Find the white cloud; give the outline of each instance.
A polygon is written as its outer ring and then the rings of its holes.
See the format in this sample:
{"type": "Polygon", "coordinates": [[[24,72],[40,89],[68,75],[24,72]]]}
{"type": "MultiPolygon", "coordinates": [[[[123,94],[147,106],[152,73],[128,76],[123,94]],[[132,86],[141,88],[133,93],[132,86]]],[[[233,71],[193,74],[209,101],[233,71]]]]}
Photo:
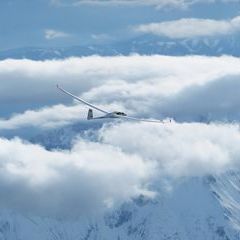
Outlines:
{"type": "MultiPolygon", "coordinates": [[[[115,205],[142,193],[151,195],[151,185],[165,177],[175,178],[220,173],[232,168],[239,170],[240,138],[238,125],[228,124],[179,123],[167,124],[136,123],[126,122],[107,124],[95,132],[98,143],[83,139],[77,139],[70,151],[55,150],[49,151],[40,146],[24,142],[18,139],[7,140],[0,137],[0,193],[1,191],[0,207],[41,215],[61,216],[66,215],[77,216],[103,210],[111,203],[115,205]]],[[[187,120],[192,120],[199,115],[215,114],[217,120],[230,117],[239,121],[240,117],[238,112],[240,100],[238,96],[240,69],[240,59],[232,57],[198,57],[194,56],[182,57],[152,56],[108,57],[93,56],[84,58],[75,58],[56,61],[5,60],[0,62],[0,79],[1,83],[0,94],[1,103],[21,104],[28,106],[29,102],[43,102],[47,106],[39,110],[29,110],[22,114],[14,115],[8,119],[0,119],[0,129],[14,129],[28,126],[43,127],[57,127],[75,122],[86,113],[82,105],[64,106],[65,105],[48,106],[54,100],[58,103],[70,98],[57,92],[55,85],[57,82],[76,94],[84,97],[88,100],[111,110],[121,108],[125,111],[148,117],[174,116],[187,120]]]]}
{"type": "Polygon", "coordinates": [[[143,0],[106,0],[102,1],[96,0],[79,0],[81,1],[76,1],[72,4],[77,5],[87,4],[94,5],[124,5],[128,6],[129,5],[142,6],[146,5],[147,6],[155,6],[160,9],[160,8],[171,7],[181,8],[185,8],[194,3],[196,1],[192,0],[147,0],[149,1],[143,0]]]}
{"type": "Polygon", "coordinates": [[[0,129],[11,129],[20,128],[28,126],[44,128],[48,128],[66,125],[82,119],[85,118],[86,120],[86,116],[84,117],[84,108],[78,105],[78,106],[67,107],[63,105],[56,105],[52,107],[47,107],[40,109],[36,111],[30,110],[25,111],[23,114],[17,114],[12,117],[8,120],[0,120],[0,129]]]}
{"type": "Polygon", "coordinates": [[[146,123],[123,123],[121,124],[103,128],[99,138],[104,142],[118,147],[124,152],[130,154],[136,153],[144,159],[157,163],[157,171],[160,177],[177,177],[202,176],[206,174],[217,174],[228,170],[234,168],[238,169],[240,165],[239,156],[240,150],[239,146],[240,140],[239,129],[239,125],[230,125],[194,123],[187,123],[183,124],[175,123],[164,124],[146,123]]]}
{"type": "Polygon", "coordinates": [[[225,121],[223,122],[234,121],[239,122],[240,116],[240,112],[235,110],[240,108],[240,99],[238,94],[238,90],[240,86],[239,75],[235,76],[227,76],[208,83],[202,86],[193,86],[184,90],[178,94],[169,98],[162,104],[155,108],[155,111],[160,111],[164,112],[166,116],[172,116],[179,120],[196,121],[225,121]]]}
{"type": "Polygon", "coordinates": [[[54,1],[50,1],[55,5],[63,5],[61,6],[67,5],[71,5],[75,6],[82,5],[114,5],[137,5],[141,6],[142,5],[156,6],[160,8],[163,7],[169,6],[180,7],[184,7],[193,2],[195,1],[191,0],[147,0],[149,1],[143,0],[76,0],[70,1],[52,0],[54,1]]]}
{"type": "Polygon", "coordinates": [[[128,113],[142,117],[172,117],[183,120],[198,120],[202,118],[216,120],[240,120],[237,109],[240,101],[235,92],[239,85],[240,65],[240,59],[232,57],[192,57],[142,56],[118,57],[101,57],[93,56],[84,58],[77,58],[55,61],[7,60],[0,62],[0,78],[2,85],[0,89],[0,97],[2,108],[22,104],[26,109],[25,113],[15,114],[8,119],[0,118],[0,129],[12,129],[33,126],[42,128],[57,127],[72,123],[86,118],[87,108],[80,104],[71,106],[57,105],[52,107],[47,105],[54,102],[61,103],[67,101],[72,102],[72,99],[57,90],[55,84],[58,83],[70,91],[85,98],[85,99],[106,109],[112,111],[120,109],[128,113]],[[30,103],[47,106],[37,110],[27,110],[30,103]]]}
{"type": "Polygon", "coordinates": [[[69,34],[64,32],[51,29],[46,29],[44,33],[45,33],[45,38],[48,40],[52,40],[58,38],[63,38],[71,36],[69,34]]]}
{"type": "Polygon", "coordinates": [[[104,34],[92,34],[91,37],[92,39],[99,43],[101,42],[105,42],[111,40],[112,40],[115,38],[109,35],[110,34],[106,34],[102,33],[104,34]]]}
{"type": "Polygon", "coordinates": [[[178,20],[164,22],[156,23],[145,24],[137,26],[135,29],[138,32],[155,34],[156,35],[165,36],[171,38],[189,38],[206,36],[210,36],[223,35],[235,33],[240,31],[240,17],[236,17],[230,20],[222,20],[204,19],[186,18],[178,20]]]}
{"type": "MultiPolygon", "coordinates": [[[[0,119],[0,130],[12,130],[20,128],[29,127],[33,127],[43,129],[50,129],[72,124],[81,121],[86,121],[88,108],[80,104],[78,104],[71,106],[66,106],[61,104],[59,105],[55,105],[51,107],[47,107],[41,108],[37,110],[28,110],[23,113],[13,115],[10,119],[0,119]]],[[[122,109],[124,108],[116,104],[110,104],[107,106],[111,109],[117,109],[120,107],[122,109]]],[[[99,113],[94,112],[94,117],[100,116],[99,113]]],[[[99,105],[99,107],[103,108],[106,106],[99,105]]]]}
{"type": "Polygon", "coordinates": [[[138,156],[129,154],[127,155],[118,148],[109,145],[78,140],[70,151],[47,151],[43,147],[24,142],[18,139],[8,140],[0,138],[0,151],[1,177],[0,190],[2,194],[0,201],[0,207],[32,214],[36,214],[42,216],[53,216],[79,217],[100,212],[110,206],[106,203],[118,204],[140,194],[153,195],[146,190],[148,180],[153,173],[152,168],[152,163],[145,162],[138,156]]]}
{"type": "Polygon", "coordinates": [[[67,151],[58,150],[48,151],[40,146],[24,142],[18,139],[7,140],[0,138],[0,190],[2,194],[0,201],[0,207],[22,212],[46,216],[56,216],[79,217],[88,216],[102,211],[109,207],[114,206],[142,194],[153,197],[155,193],[150,191],[155,183],[159,184],[166,179],[175,180],[182,177],[203,176],[207,174],[219,174],[231,169],[239,169],[240,140],[239,129],[238,125],[221,125],[196,123],[188,124],[171,123],[173,124],[120,123],[122,124],[106,125],[96,133],[99,139],[98,143],[80,139],[76,141],[71,150],[67,151]]]}

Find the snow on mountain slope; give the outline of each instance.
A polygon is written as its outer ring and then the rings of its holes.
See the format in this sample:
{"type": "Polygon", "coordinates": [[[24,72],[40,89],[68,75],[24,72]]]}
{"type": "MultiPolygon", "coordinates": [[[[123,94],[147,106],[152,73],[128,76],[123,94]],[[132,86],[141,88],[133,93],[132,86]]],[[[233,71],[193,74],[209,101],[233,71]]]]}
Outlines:
{"type": "Polygon", "coordinates": [[[234,227],[239,231],[240,229],[240,176],[239,172],[236,172],[232,171],[219,176],[215,176],[211,178],[211,187],[212,191],[221,204],[225,209],[225,215],[229,220],[234,227]]]}
{"type": "Polygon", "coordinates": [[[134,204],[130,204],[121,210],[115,218],[111,226],[115,226],[116,236],[118,235],[121,239],[204,239],[236,239],[234,235],[234,231],[228,224],[228,222],[223,213],[222,208],[209,190],[209,186],[205,180],[197,178],[193,178],[183,180],[169,192],[165,192],[164,190],[160,190],[159,195],[156,199],[147,202],[136,200],[134,204]],[[119,221],[123,211],[129,216],[128,221],[125,219],[120,226],[119,221]],[[119,235],[119,228],[121,228],[121,235],[119,235]]]}
{"type": "Polygon", "coordinates": [[[150,55],[155,54],[176,56],[193,55],[197,55],[218,56],[225,55],[240,56],[240,51],[239,36],[229,36],[216,38],[212,37],[188,38],[184,39],[172,39],[151,35],[141,35],[141,36],[109,44],[78,46],[58,48],[52,48],[30,47],[15,49],[4,50],[0,51],[0,60],[7,59],[7,58],[20,59],[26,58],[35,60],[54,59],[61,59],[74,56],[78,57],[83,56],[98,55],[105,56],[128,55],[135,53],[145,55],[150,55]]]}
{"type": "MultiPolygon", "coordinates": [[[[1,211],[0,218],[0,239],[13,240],[18,240],[22,239],[27,240],[43,240],[47,239],[64,240],[70,240],[74,239],[85,240],[110,240],[114,239],[118,240],[123,239],[135,240],[139,239],[152,240],[158,239],[171,240],[182,240],[223,239],[228,240],[239,239],[238,231],[234,228],[226,215],[225,209],[211,191],[211,184],[208,180],[199,178],[193,178],[189,179],[183,179],[176,184],[172,190],[165,190],[164,185],[156,183],[154,189],[158,191],[157,197],[153,199],[147,199],[142,196],[122,205],[118,209],[110,210],[101,216],[89,219],[79,216],[79,219],[71,220],[44,218],[16,213],[9,211],[1,211]]],[[[228,189],[221,188],[222,191],[228,191],[228,189]]],[[[231,199],[231,196],[226,197],[231,199]]]]}

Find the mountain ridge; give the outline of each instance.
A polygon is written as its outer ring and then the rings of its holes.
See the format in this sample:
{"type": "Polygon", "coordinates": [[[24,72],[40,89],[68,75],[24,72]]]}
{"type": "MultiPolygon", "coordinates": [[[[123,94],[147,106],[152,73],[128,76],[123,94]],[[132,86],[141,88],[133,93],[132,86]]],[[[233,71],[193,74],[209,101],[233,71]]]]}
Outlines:
{"type": "Polygon", "coordinates": [[[155,36],[145,35],[123,41],[107,44],[95,44],[82,46],[60,47],[43,48],[39,47],[30,47],[4,50],[0,51],[0,60],[9,59],[7,58],[20,59],[44,60],[53,59],[59,59],[71,57],[79,57],[95,55],[107,56],[128,55],[134,54],[149,55],[157,54],[174,56],[195,55],[220,56],[225,55],[240,56],[240,43],[238,40],[239,36],[227,36],[219,38],[213,37],[207,37],[184,39],[172,39],[155,36]]]}

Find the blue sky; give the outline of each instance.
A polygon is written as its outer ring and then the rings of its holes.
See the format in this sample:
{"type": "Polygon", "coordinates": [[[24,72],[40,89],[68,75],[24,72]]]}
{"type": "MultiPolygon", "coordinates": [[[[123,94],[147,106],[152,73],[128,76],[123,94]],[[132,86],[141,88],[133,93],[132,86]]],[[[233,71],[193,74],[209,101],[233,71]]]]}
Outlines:
{"type": "Polygon", "coordinates": [[[239,0],[222,1],[218,0],[214,1],[204,0],[193,1],[189,0],[177,0],[171,1],[161,0],[149,1],[141,0],[137,1],[131,0],[119,4],[118,0],[97,1],[99,0],[81,1],[68,1],[60,2],[60,0],[35,0],[31,1],[23,0],[6,0],[0,2],[0,50],[22,47],[35,46],[47,47],[81,45],[95,43],[102,43],[119,40],[123,38],[131,38],[135,33],[131,30],[134,26],[156,22],[161,22],[181,19],[182,18],[194,18],[224,20],[231,19],[239,15],[240,5],[239,0]]]}

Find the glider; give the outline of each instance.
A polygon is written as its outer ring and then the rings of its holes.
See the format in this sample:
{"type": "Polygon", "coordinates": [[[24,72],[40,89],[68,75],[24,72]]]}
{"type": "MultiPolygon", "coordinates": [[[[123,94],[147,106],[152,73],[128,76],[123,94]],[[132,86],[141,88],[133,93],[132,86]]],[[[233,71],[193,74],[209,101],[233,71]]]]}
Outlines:
{"type": "Polygon", "coordinates": [[[159,120],[144,119],[132,117],[128,116],[126,113],[117,111],[111,112],[104,110],[82,99],[76,96],[57,85],[57,87],[59,90],[75,99],[90,107],[89,111],[88,109],[88,114],[87,119],[90,120],[107,118],[118,118],[127,120],[131,120],[147,122],[161,123],[165,123],[163,121],[159,120]],[[93,117],[93,109],[94,109],[104,114],[103,116],[99,117],[93,117]]]}

